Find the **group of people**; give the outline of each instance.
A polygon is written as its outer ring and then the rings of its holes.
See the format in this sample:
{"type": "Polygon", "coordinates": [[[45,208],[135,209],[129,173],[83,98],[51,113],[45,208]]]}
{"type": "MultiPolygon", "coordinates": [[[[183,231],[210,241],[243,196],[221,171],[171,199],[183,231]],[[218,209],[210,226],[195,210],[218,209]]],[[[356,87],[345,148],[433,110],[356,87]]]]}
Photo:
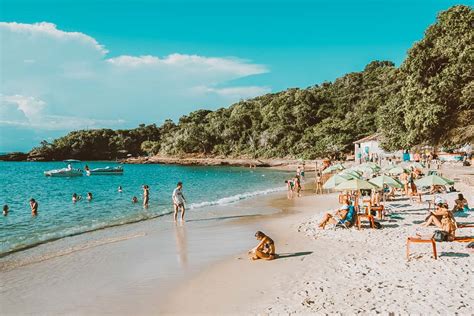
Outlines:
{"type": "MultiPolygon", "coordinates": [[[[182,190],[183,186],[182,182],[178,182],[177,185],[172,194],[172,200],[174,211],[174,220],[177,221],[178,213],[181,213],[181,220],[184,221],[185,211],[185,204],[186,200],[182,190]]],[[[149,203],[150,195],[149,191],[150,189],[148,185],[142,185],[143,193],[143,206],[148,209],[149,203]]],[[[29,202],[30,207],[32,216],[37,216],[39,204],[34,198],[31,198],[29,202]]],[[[76,193],[72,193],[72,202],[76,203],[82,200],[82,196],[76,193]]],[[[10,211],[8,204],[3,205],[3,216],[8,216],[10,211]]],[[[93,200],[93,196],[91,192],[87,192],[86,198],[89,202],[93,200]]],[[[135,196],[132,197],[132,203],[138,203],[138,198],[135,196]]],[[[122,186],[118,186],[118,192],[120,193],[124,192],[122,186]]]]}
{"type": "Polygon", "coordinates": [[[287,195],[288,199],[292,199],[296,193],[297,198],[301,196],[301,191],[303,188],[305,173],[304,164],[302,167],[298,166],[296,171],[296,175],[290,179],[286,180],[285,179],[285,183],[287,188],[287,195]]]}

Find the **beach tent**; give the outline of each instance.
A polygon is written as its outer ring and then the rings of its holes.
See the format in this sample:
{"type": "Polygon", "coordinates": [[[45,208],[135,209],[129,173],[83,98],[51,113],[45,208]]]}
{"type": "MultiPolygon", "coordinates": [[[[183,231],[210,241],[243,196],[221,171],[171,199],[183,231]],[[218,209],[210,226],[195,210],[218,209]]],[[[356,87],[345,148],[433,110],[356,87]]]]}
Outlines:
{"type": "Polygon", "coordinates": [[[331,177],[324,183],[323,188],[324,189],[332,189],[341,183],[350,180],[348,179],[352,179],[353,178],[347,175],[340,175],[336,174],[331,177]]]}
{"type": "Polygon", "coordinates": [[[379,187],[379,188],[383,188],[384,185],[387,185],[391,187],[398,188],[402,188],[403,186],[399,181],[391,177],[385,175],[381,175],[381,176],[376,177],[369,180],[369,182],[379,187]]]}
{"type": "Polygon", "coordinates": [[[400,166],[396,166],[396,167],[390,169],[384,172],[390,175],[399,175],[403,173],[409,173],[409,170],[400,166]]]}
{"type": "Polygon", "coordinates": [[[332,165],[325,169],[322,173],[325,174],[330,173],[337,170],[344,170],[345,168],[342,164],[338,163],[339,164],[332,165]]]}
{"type": "Polygon", "coordinates": [[[417,180],[415,180],[415,185],[421,187],[426,187],[435,185],[439,185],[443,186],[448,185],[453,185],[455,181],[436,175],[429,175],[417,180]]]}
{"type": "Polygon", "coordinates": [[[334,189],[339,191],[350,190],[358,190],[375,189],[378,187],[377,186],[367,181],[359,179],[351,179],[353,180],[348,180],[336,186],[334,189]]]}

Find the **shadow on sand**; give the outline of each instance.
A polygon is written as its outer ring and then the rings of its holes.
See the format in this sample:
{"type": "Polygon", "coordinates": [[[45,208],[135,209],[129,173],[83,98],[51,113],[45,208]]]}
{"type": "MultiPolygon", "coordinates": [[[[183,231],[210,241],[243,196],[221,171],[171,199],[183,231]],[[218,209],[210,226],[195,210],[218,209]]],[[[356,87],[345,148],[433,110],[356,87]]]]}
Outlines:
{"type": "Polygon", "coordinates": [[[278,254],[277,258],[275,259],[281,259],[295,257],[304,256],[309,255],[313,253],[312,251],[305,251],[307,252],[302,252],[288,253],[284,253],[278,254]]]}
{"type": "Polygon", "coordinates": [[[461,257],[459,258],[465,257],[469,257],[470,255],[466,253],[450,252],[443,252],[438,256],[443,257],[461,257]]]}

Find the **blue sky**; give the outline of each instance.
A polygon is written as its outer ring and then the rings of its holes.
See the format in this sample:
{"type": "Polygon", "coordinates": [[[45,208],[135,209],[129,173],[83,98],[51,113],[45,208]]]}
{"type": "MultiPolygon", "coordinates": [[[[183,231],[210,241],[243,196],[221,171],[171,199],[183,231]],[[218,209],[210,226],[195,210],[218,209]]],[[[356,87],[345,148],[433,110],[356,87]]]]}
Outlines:
{"type": "Polygon", "coordinates": [[[160,123],[167,118],[176,119],[194,109],[226,106],[240,99],[293,87],[305,87],[334,79],[348,72],[359,71],[372,60],[390,60],[399,65],[414,42],[422,38],[424,30],[435,21],[436,13],[460,2],[439,0],[427,1],[297,1],[261,0],[222,1],[80,0],[1,0],[0,26],[1,50],[0,151],[27,150],[40,141],[61,135],[72,129],[105,127],[118,128],[135,126],[139,123],[160,123]]]}

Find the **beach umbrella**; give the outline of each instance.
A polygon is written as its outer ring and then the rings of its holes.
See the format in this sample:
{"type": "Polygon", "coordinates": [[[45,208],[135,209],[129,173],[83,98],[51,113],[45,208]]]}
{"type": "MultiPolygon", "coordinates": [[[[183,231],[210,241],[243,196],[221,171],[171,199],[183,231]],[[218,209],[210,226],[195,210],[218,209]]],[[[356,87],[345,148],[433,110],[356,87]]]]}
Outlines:
{"type": "Polygon", "coordinates": [[[346,169],[339,173],[339,175],[344,176],[350,176],[352,178],[361,178],[361,173],[358,172],[354,170],[346,169]]]}
{"type": "Polygon", "coordinates": [[[371,174],[375,172],[374,168],[371,167],[366,165],[364,166],[361,165],[361,166],[354,167],[353,170],[364,173],[365,174],[371,174]]]}
{"type": "Polygon", "coordinates": [[[369,182],[381,188],[383,188],[384,185],[389,185],[387,186],[398,188],[402,188],[403,186],[399,181],[391,177],[384,175],[380,175],[380,176],[370,179],[369,182]]]}
{"type": "Polygon", "coordinates": [[[416,169],[420,169],[420,170],[424,168],[424,165],[418,162],[414,162],[409,165],[409,166],[414,168],[416,169]]]}
{"type": "Polygon", "coordinates": [[[340,175],[336,174],[331,177],[324,183],[323,188],[324,189],[332,189],[341,183],[350,180],[348,179],[352,179],[348,176],[340,175]]]}
{"type": "Polygon", "coordinates": [[[353,180],[348,180],[336,186],[334,189],[339,191],[350,190],[358,190],[373,189],[377,188],[377,186],[367,181],[359,179],[351,179],[353,180]]]}
{"type": "Polygon", "coordinates": [[[367,162],[360,165],[361,166],[366,166],[374,170],[375,171],[377,171],[381,169],[376,163],[372,162],[367,162]]]}
{"type": "Polygon", "coordinates": [[[441,186],[449,185],[453,185],[455,181],[436,175],[429,175],[417,180],[415,180],[415,185],[420,187],[424,187],[436,185],[443,185],[441,186]]]}
{"type": "Polygon", "coordinates": [[[342,164],[338,163],[339,164],[332,165],[325,169],[322,173],[325,174],[330,173],[337,170],[344,170],[345,168],[342,164]]]}
{"type": "Polygon", "coordinates": [[[410,171],[400,166],[396,166],[396,167],[390,169],[384,172],[390,175],[399,175],[403,173],[407,173],[410,171]]]}

